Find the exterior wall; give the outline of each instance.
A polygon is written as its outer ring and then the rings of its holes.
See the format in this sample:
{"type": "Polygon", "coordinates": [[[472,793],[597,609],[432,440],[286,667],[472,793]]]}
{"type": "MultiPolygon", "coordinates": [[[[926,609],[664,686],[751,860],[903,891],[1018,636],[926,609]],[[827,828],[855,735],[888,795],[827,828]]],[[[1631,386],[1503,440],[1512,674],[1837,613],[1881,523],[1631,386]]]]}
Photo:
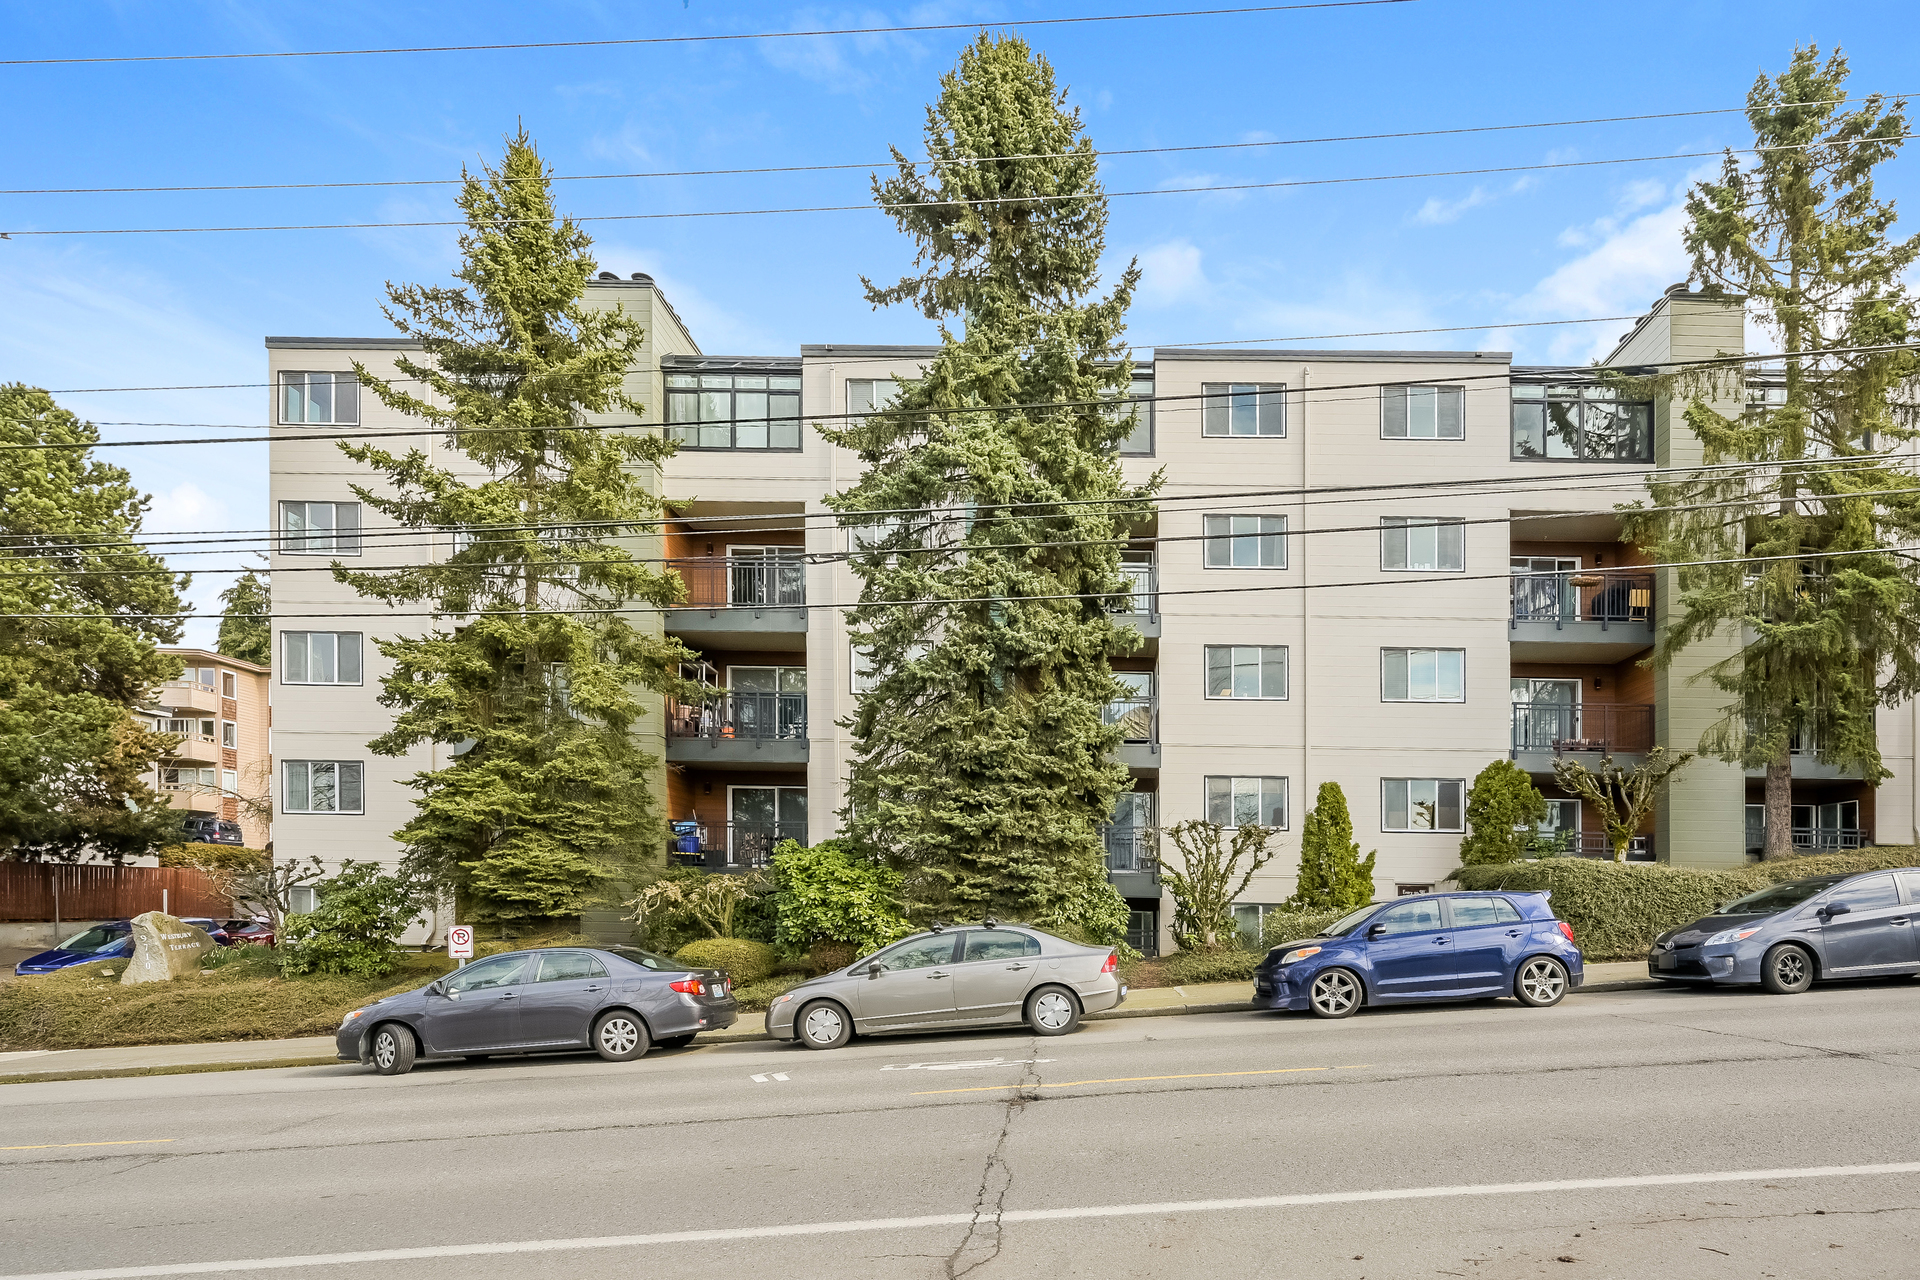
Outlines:
{"type": "Polygon", "coordinates": [[[170,709],[185,717],[215,719],[216,729],[214,744],[184,743],[179,759],[185,764],[217,768],[222,784],[210,789],[161,790],[171,807],[188,813],[238,822],[247,847],[260,849],[272,840],[270,670],[252,663],[203,649],[169,648],[161,651],[181,658],[189,669],[216,669],[214,689],[201,688],[190,678],[168,684],[154,694],[154,714],[170,709]],[[235,724],[236,746],[226,748],[220,724],[235,724]],[[235,697],[225,697],[225,676],[233,676],[235,697]],[[227,772],[235,774],[236,786],[229,791],[223,784],[227,772]]]}

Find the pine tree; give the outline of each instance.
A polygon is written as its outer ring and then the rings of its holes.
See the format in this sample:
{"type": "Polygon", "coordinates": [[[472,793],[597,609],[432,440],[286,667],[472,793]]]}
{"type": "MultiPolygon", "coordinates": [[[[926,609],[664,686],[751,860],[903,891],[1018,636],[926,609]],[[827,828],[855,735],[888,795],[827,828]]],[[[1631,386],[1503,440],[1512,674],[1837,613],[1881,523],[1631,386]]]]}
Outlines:
{"type": "Polygon", "coordinates": [[[263,666],[272,666],[270,608],[270,593],[267,581],[254,571],[250,570],[233,581],[219,596],[224,606],[217,641],[217,652],[263,666]]]}
{"type": "Polygon", "coordinates": [[[149,852],[176,832],[179,817],[150,786],[155,765],[178,739],[152,730],[132,714],[161,683],[178,675],[181,663],[156,648],[179,640],[180,591],[189,584],[138,544],[149,498],[134,487],[128,472],[91,456],[98,430],[63,409],[42,389],[0,384],[0,603],[0,857],[72,862],[89,853],[115,861],[149,852]]]}
{"type": "Polygon", "coordinates": [[[1471,831],[1461,842],[1460,857],[1464,865],[1517,861],[1533,848],[1537,825],[1546,815],[1546,802],[1527,773],[1505,757],[1492,761],[1477,775],[1468,793],[1466,815],[1471,831]]]}
{"type": "Polygon", "coordinates": [[[1664,562],[1719,561],[1679,571],[1684,611],[1662,637],[1655,661],[1667,665],[1689,645],[1738,627],[1752,636],[1741,652],[1708,668],[1705,675],[1734,698],[1699,748],[1728,761],[1766,769],[1766,857],[1790,854],[1791,745],[1810,736],[1823,762],[1861,770],[1870,783],[1888,777],[1877,742],[1874,711],[1920,694],[1920,564],[1905,550],[1920,534],[1920,499],[1903,459],[1885,455],[1915,438],[1915,383],[1920,357],[1907,345],[1920,319],[1901,279],[1920,254],[1920,237],[1891,240],[1894,207],[1874,193],[1874,171],[1897,153],[1908,126],[1904,103],[1871,95],[1855,108],[1844,103],[1847,63],[1837,51],[1822,64],[1816,47],[1797,48],[1789,71],[1752,87],[1746,111],[1760,152],[1749,168],[1729,153],[1720,181],[1697,184],[1687,202],[1692,273],[1709,291],[1740,295],[1786,351],[1784,404],[1754,403],[1739,417],[1722,416],[1706,403],[1727,383],[1744,399],[1741,374],[1708,373],[1666,380],[1691,393],[1685,420],[1703,443],[1705,463],[1773,463],[1730,471],[1700,471],[1650,483],[1652,511],[1627,513],[1627,533],[1664,562]]]}
{"type": "Polygon", "coordinates": [[[389,286],[387,314],[426,354],[396,361],[404,382],[385,383],[358,365],[355,370],[383,405],[457,434],[452,446],[487,474],[480,481],[435,463],[419,448],[399,456],[375,445],[342,445],[343,452],[386,477],[386,492],[355,486],[362,501],[407,529],[465,532],[436,563],[386,572],[333,571],[364,595],[394,605],[428,601],[437,614],[467,618],[417,637],[376,641],[393,666],[380,700],[397,711],[393,727],[370,744],[375,753],[396,756],[422,743],[472,744],[445,766],[414,775],[418,812],[399,833],[410,868],[457,892],[463,910],[479,921],[527,921],[574,915],[662,845],[647,773],[657,764],[629,735],[642,710],[636,691],[669,687],[683,650],[610,611],[625,603],[660,606],[679,598],[678,581],[635,560],[605,526],[659,517],[660,508],[636,468],[653,468],[672,448],[656,436],[575,428],[585,414],[640,410],[620,388],[644,336],[632,316],[582,305],[594,269],[586,233],[554,214],[548,172],[524,131],[509,140],[500,168],[466,176],[459,200],[467,219],[459,287],[389,286]]]}
{"type": "Polygon", "coordinates": [[[1308,813],[1302,828],[1300,867],[1295,893],[1287,904],[1303,911],[1347,910],[1370,903],[1374,894],[1373,873],[1378,851],[1371,851],[1361,860],[1345,795],[1337,782],[1328,781],[1319,785],[1314,808],[1308,813]]]}
{"type": "Polygon", "coordinates": [[[829,501],[853,530],[863,603],[848,614],[849,629],[879,677],[848,724],[856,741],[845,821],[851,835],[906,870],[906,904],[917,917],[1047,916],[1074,895],[1105,886],[1100,827],[1129,781],[1103,707],[1124,695],[1108,660],[1138,640],[1113,620],[1125,532],[1147,514],[1146,494],[1123,483],[1116,452],[1132,420],[1099,403],[1128,392],[1132,372],[1119,336],[1138,271],[1129,265],[1104,298],[1095,295],[1108,212],[1092,148],[1045,61],[1018,39],[981,35],[946,76],[925,128],[926,173],[896,149],[897,174],[874,184],[875,199],[918,244],[918,273],[883,289],[863,280],[873,305],[909,303],[940,324],[941,346],[919,380],[904,385],[888,411],[825,434],[868,464],[861,481],[829,501]],[[903,509],[913,518],[858,514],[903,509]]]}

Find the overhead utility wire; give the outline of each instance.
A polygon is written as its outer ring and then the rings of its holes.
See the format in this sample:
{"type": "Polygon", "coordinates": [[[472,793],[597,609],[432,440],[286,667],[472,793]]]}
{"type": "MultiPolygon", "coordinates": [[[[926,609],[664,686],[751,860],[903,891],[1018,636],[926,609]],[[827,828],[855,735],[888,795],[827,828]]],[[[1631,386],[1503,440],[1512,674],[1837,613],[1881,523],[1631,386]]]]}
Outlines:
{"type": "MultiPolygon", "coordinates": [[[[588,215],[570,215],[563,220],[575,223],[613,221],[629,222],[691,218],[721,218],[880,210],[884,212],[953,207],[978,207],[1017,204],[1029,205],[1095,199],[1254,190],[1269,190],[1582,168],[1717,157],[1729,154],[1754,155],[1842,144],[1821,142],[1758,148],[1725,148],[1711,151],[1376,175],[1203,185],[1048,195],[892,203],[878,201],[849,205],[588,215]]],[[[0,232],[0,237],[175,234],[424,228],[469,225],[465,218],[387,222],[17,230],[0,232]]],[[[1847,145],[1904,141],[1913,135],[1903,134],[1896,137],[1861,139],[1847,145]]],[[[488,225],[501,226],[529,220],[495,219],[488,225]]]]}
{"type": "Polygon", "coordinates": [[[900,34],[1007,27],[1032,27],[1137,21],[1190,17],[1230,16],[1402,4],[1413,0],[1322,0],[1313,3],[1024,19],[1008,19],[985,22],[949,23],[748,33],[376,48],[74,57],[0,60],[0,66],[40,66],[153,62],[222,61],[461,52],[472,52],[717,43],[856,35],[900,34]]]}

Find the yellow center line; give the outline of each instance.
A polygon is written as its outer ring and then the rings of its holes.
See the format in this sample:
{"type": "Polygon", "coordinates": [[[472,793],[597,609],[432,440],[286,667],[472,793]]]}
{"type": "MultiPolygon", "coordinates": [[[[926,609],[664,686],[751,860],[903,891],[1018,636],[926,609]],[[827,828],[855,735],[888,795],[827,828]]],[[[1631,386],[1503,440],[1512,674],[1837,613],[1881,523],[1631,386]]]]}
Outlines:
{"type": "Polygon", "coordinates": [[[94,1142],[82,1142],[55,1144],[39,1144],[19,1146],[8,1146],[0,1147],[0,1151],[9,1151],[123,1145],[136,1145],[170,1143],[177,1139],[145,1139],[143,1140],[125,1140],[94,1142]]]}
{"type": "Polygon", "coordinates": [[[999,1091],[1011,1088],[1031,1087],[1044,1088],[1063,1088],[1087,1085],[1208,1078],[1238,1077],[1317,1072],[1336,1070],[1367,1069],[1371,1063],[1334,1067],[1314,1067],[1204,1073],[1195,1073],[1083,1080],[1025,1086],[1017,1083],[1002,1085],[915,1092],[909,1096],[924,1096],[970,1092],[999,1091]]]}

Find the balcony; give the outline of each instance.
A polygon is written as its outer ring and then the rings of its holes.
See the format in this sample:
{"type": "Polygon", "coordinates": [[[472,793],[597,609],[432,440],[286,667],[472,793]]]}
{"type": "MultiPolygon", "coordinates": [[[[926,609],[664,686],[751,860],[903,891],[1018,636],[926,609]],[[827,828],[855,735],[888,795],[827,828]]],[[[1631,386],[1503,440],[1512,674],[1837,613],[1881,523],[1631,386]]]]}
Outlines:
{"type": "Polygon", "coordinates": [[[1652,573],[1618,573],[1607,571],[1574,571],[1514,574],[1511,580],[1511,656],[1514,661],[1615,663],[1647,649],[1654,643],[1653,577],[1652,573]]]}
{"type": "Polygon", "coordinates": [[[1152,828],[1127,825],[1110,825],[1103,830],[1108,876],[1122,897],[1157,898],[1161,894],[1156,832],[1152,828]]]}
{"type": "Polygon", "coordinates": [[[1125,604],[1117,619],[1134,628],[1147,642],[1140,652],[1151,653],[1155,651],[1161,630],[1161,620],[1158,610],[1157,569],[1152,563],[1122,563],[1121,572],[1130,582],[1130,591],[1125,604]]]}
{"type": "Polygon", "coordinates": [[[670,701],[667,716],[667,761],[685,764],[732,764],[766,768],[805,768],[809,757],[807,699],[806,693],[732,692],[717,694],[697,702],[670,701]]]}
{"type": "Polygon", "coordinates": [[[792,557],[701,557],[667,561],[687,587],[687,601],[666,613],[667,631],[705,646],[735,649],[782,649],[798,647],[806,632],[805,566],[796,547],[792,557]]]}
{"type": "Polygon", "coordinates": [[[181,761],[221,763],[221,746],[213,735],[200,732],[196,729],[188,730],[171,726],[198,723],[189,721],[163,720],[159,722],[159,731],[178,736],[181,740],[169,750],[170,756],[181,761]]]}
{"type": "Polygon", "coordinates": [[[1150,694],[1117,699],[1104,705],[1102,713],[1103,724],[1120,726],[1123,737],[1117,756],[1132,769],[1159,769],[1160,763],[1157,729],[1157,700],[1150,694]]]}
{"type": "Polygon", "coordinates": [[[751,824],[747,823],[705,823],[694,821],[678,821],[669,824],[668,851],[670,861],[678,865],[704,868],[710,872],[741,873],[768,867],[773,850],[781,841],[792,839],[804,844],[808,836],[804,823],[751,824]]]}
{"type": "MultiPolygon", "coordinates": [[[[1613,860],[1613,850],[1611,842],[1604,832],[1578,832],[1572,834],[1571,844],[1559,856],[1577,857],[1595,860],[1613,860]]],[[[1643,863],[1657,861],[1651,836],[1636,836],[1629,843],[1625,861],[1643,863]]]]}
{"type": "Polygon", "coordinates": [[[1593,704],[1572,706],[1556,703],[1516,703],[1512,708],[1511,757],[1530,773],[1549,773],[1555,758],[1567,755],[1612,755],[1625,767],[1639,762],[1634,758],[1653,747],[1654,707],[1648,704],[1593,704]]]}

